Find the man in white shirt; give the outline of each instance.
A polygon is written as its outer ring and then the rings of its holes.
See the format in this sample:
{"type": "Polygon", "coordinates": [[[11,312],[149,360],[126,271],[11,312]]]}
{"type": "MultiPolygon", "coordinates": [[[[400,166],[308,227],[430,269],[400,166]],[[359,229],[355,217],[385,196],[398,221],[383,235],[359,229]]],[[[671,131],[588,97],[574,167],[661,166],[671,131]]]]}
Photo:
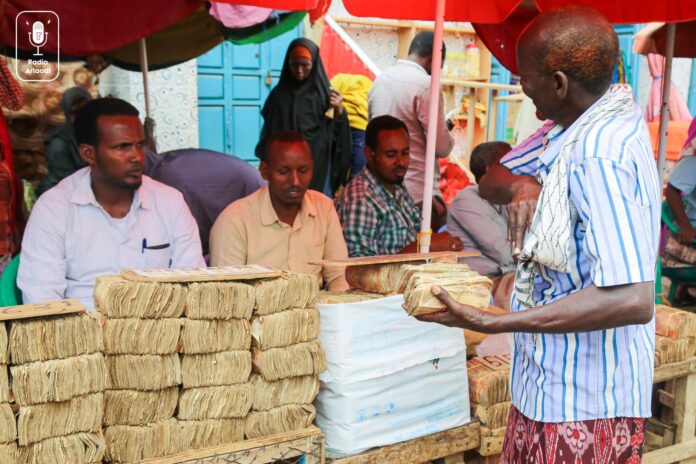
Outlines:
{"type": "MultiPolygon", "coordinates": [[[[421,32],[415,36],[410,45],[408,59],[398,60],[396,64],[383,72],[377,77],[369,94],[368,104],[370,120],[382,115],[391,115],[404,122],[407,126],[410,139],[410,164],[404,180],[404,185],[418,206],[422,207],[425,170],[426,136],[428,129],[428,118],[431,80],[433,32],[421,32]]],[[[448,157],[454,143],[449,133],[443,112],[444,104],[440,95],[435,154],[436,158],[448,157]]],[[[435,197],[433,207],[434,229],[443,224],[446,217],[446,208],[439,189],[439,165],[435,159],[433,192],[435,197]]],[[[445,48],[443,43],[442,55],[444,64],[445,48]]]]}
{"type": "Polygon", "coordinates": [[[204,266],[201,244],[196,223],[180,192],[143,175],[144,157],[144,132],[136,107],[118,98],[104,98],[89,102],[79,112],[74,124],[76,138],[81,155],[88,165],[62,181],[39,198],[28,221],[23,241],[17,282],[25,303],[76,297],[88,308],[93,308],[92,295],[96,276],[119,273],[124,268],[171,268],[204,266]]]}

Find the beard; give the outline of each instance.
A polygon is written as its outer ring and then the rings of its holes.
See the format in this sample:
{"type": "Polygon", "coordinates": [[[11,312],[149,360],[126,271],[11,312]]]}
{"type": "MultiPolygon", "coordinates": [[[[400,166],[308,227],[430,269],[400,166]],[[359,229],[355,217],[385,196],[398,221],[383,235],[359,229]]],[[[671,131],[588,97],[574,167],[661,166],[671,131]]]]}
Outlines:
{"type": "Polygon", "coordinates": [[[124,182],[123,184],[123,188],[128,189],[134,191],[138,190],[141,187],[142,183],[142,178],[141,176],[138,180],[131,183],[128,183],[124,182]]]}
{"type": "Polygon", "coordinates": [[[112,177],[103,179],[105,182],[115,188],[122,190],[127,190],[135,192],[141,187],[142,183],[142,176],[140,176],[136,179],[132,178],[125,179],[121,178],[116,178],[112,177]]]}

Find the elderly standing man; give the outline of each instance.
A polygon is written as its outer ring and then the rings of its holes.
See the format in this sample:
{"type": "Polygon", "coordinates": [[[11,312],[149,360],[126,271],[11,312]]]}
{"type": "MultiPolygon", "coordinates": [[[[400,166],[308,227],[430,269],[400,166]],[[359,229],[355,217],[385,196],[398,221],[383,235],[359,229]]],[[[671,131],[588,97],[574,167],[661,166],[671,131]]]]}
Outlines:
{"type": "Polygon", "coordinates": [[[517,56],[523,90],[533,101],[539,111],[558,124],[547,135],[541,150],[529,152],[531,171],[505,170],[505,159],[482,179],[481,191],[501,203],[510,202],[510,220],[520,253],[510,314],[496,315],[454,302],[441,287],[433,290],[450,310],[421,319],[491,333],[514,332],[514,353],[511,380],[512,408],[501,459],[502,463],[552,462],[557,459],[577,463],[623,463],[640,462],[644,438],[644,418],[650,416],[654,347],[654,281],[659,229],[660,187],[646,126],[628,86],[609,86],[618,53],[618,38],[606,19],[594,10],[583,7],[567,7],[543,13],[531,22],[518,41],[517,56]],[[526,238],[522,238],[531,211],[532,220],[526,238]]]}

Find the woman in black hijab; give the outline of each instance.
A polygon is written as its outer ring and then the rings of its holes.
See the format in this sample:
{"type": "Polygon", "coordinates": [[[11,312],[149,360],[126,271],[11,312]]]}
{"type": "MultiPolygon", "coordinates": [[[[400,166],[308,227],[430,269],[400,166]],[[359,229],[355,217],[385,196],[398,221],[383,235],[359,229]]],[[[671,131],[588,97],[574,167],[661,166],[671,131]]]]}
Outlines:
{"type": "Polygon", "coordinates": [[[297,131],[308,139],[314,163],[314,174],[309,188],[332,196],[346,181],[349,173],[351,156],[351,135],[347,115],[343,108],[341,95],[332,89],[320,58],[318,45],[306,38],[297,38],[289,45],[278,85],[271,92],[262,110],[264,122],[259,141],[256,147],[256,156],[263,159],[267,139],[276,132],[286,130],[297,131]]]}

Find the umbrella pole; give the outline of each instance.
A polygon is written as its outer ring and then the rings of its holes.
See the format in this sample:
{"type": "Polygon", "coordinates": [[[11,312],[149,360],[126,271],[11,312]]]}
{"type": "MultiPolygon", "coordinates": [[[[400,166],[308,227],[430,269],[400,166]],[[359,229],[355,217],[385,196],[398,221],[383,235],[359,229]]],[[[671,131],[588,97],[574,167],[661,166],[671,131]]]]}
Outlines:
{"type": "Polygon", "coordinates": [[[150,110],[149,93],[148,80],[148,63],[147,56],[146,43],[145,38],[139,39],[139,56],[140,64],[143,80],[144,97],[146,117],[149,118],[151,117],[150,110]]]}
{"type": "Polygon", "coordinates": [[[664,170],[666,158],[666,154],[667,136],[669,120],[669,105],[671,89],[671,81],[672,65],[674,50],[676,23],[668,23],[666,31],[666,42],[665,46],[666,50],[665,63],[663,73],[662,100],[661,105],[658,144],[658,173],[660,182],[663,182],[664,170]]]}
{"type": "Polygon", "coordinates": [[[436,7],[435,24],[432,55],[432,65],[430,95],[428,119],[428,128],[426,138],[426,150],[424,187],[422,207],[422,218],[421,230],[418,236],[418,251],[424,253],[429,252],[432,232],[431,226],[434,171],[436,163],[435,153],[439,112],[444,110],[439,108],[440,92],[440,79],[442,60],[442,51],[445,7],[446,0],[437,0],[436,7]]]}

